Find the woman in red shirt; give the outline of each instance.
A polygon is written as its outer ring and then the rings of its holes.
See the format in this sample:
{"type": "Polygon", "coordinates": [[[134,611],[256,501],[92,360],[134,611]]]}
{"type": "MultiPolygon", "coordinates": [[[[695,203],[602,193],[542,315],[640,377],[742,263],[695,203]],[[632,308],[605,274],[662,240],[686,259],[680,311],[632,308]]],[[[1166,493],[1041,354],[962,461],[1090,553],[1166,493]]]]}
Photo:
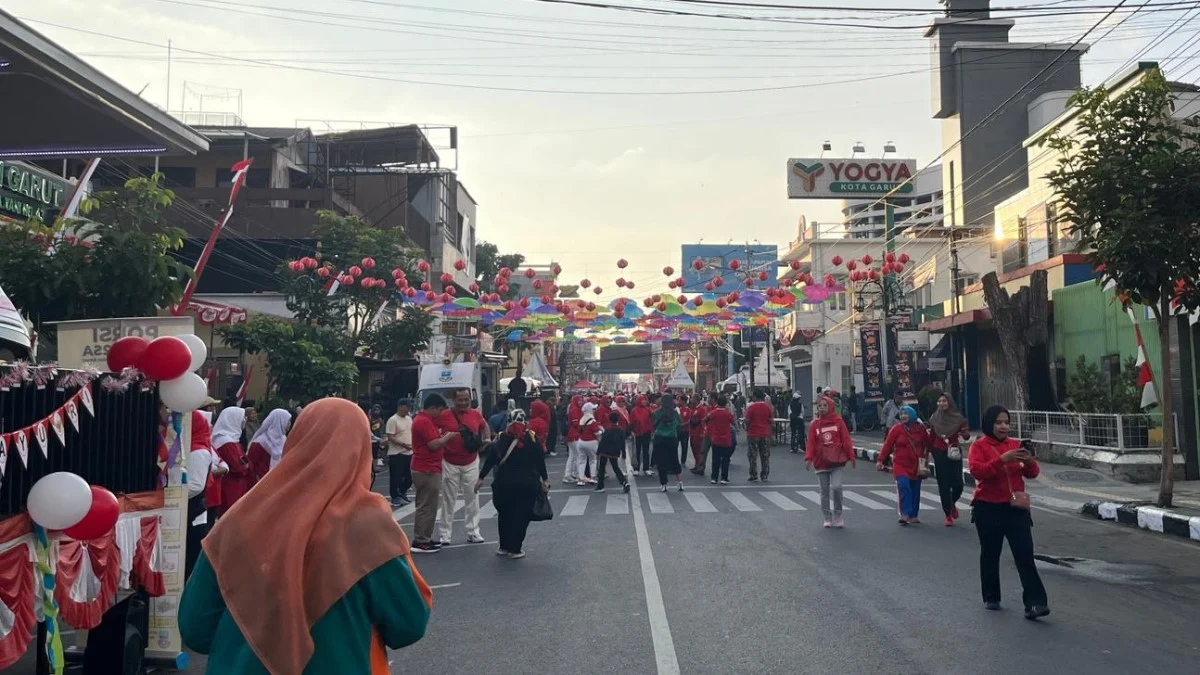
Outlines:
{"type": "Polygon", "coordinates": [[[568,457],[562,482],[567,484],[576,482],[581,476],[575,476],[577,460],[577,443],[579,439],[579,423],[582,416],[582,397],[577,395],[572,397],[567,412],[567,427],[565,440],[568,447],[568,457]]]}
{"type": "Polygon", "coordinates": [[[255,483],[262,480],[270,470],[274,468],[282,458],[283,448],[286,441],[286,434],[291,421],[291,415],[288,411],[281,409],[274,409],[268,415],[250,440],[247,453],[255,483]]]}
{"type": "Polygon", "coordinates": [[[937,400],[937,409],[931,416],[929,422],[932,454],[941,504],[945,515],[945,527],[952,527],[959,514],[956,504],[963,492],[963,456],[961,444],[970,439],[966,418],[958,411],[950,394],[943,393],[937,400]]]}
{"type": "Polygon", "coordinates": [[[704,452],[705,424],[705,419],[709,410],[708,406],[703,403],[700,395],[694,394],[691,400],[691,414],[688,424],[689,441],[693,458],[694,466],[692,473],[700,476],[704,475],[707,462],[704,452]]]}
{"type": "Polygon", "coordinates": [[[821,506],[824,518],[823,527],[840,529],[845,526],[843,515],[843,467],[848,463],[856,468],[856,460],[850,434],[841,415],[837,413],[836,405],[831,397],[822,396],[817,405],[818,415],[809,427],[806,443],[805,461],[807,470],[816,470],[820,486],[821,506]],[[832,497],[832,509],[829,503],[832,497]]]}
{"type": "Polygon", "coordinates": [[[897,488],[899,519],[900,525],[919,524],[920,491],[923,478],[927,477],[927,473],[921,470],[921,465],[926,458],[929,445],[929,434],[920,422],[916,410],[911,406],[904,406],[900,413],[900,423],[895,425],[889,432],[877,460],[877,468],[883,472],[888,456],[893,458],[893,474],[897,488]]]}
{"type": "Polygon", "coordinates": [[[716,399],[716,406],[709,409],[705,419],[708,437],[711,443],[713,458],[711,480],[711,484],[729,484],[728,474],[730,462],[734,449],[733,432],[734,416],[727,408],[727,398],[723,395],[718,395],[716,399]]]}
{"type": "Polygon", "coordinates": [[[682,468],[686,468],[686,463],[690,442],[690,422],[693,411],[686,395],[682,394],[677,399],[679,403],[677,407],[680,417],[680,421],[677,433],[677,439],[679,447],[680,458],[679,465],[682,468]]]}
{"type": "Polygon", "coordinates": [[[1040,469],[1032,453],[1021,442],[1009,437],[1009,411],[1001,406],[993,406],[984,413],[982,424],[984,435],[971,445],[968,458],[969,469],[976,482],[972,503],[972,521],[975,525],[981,546],[980,571],[982,596],[986,609],[999,611],[1001,596],[999,565],[1004,540],[1007,539],[1022,583],[1025,618],[1035,620],[1049,614],[1047,594],[1035,564],[1031,516],[1023,479],[1038,477],[1040,469]]]}
{"type": "Polygon", "coordinates": [[[589,402],[582,407],[582,416],[579,422],[579,438],[576,443],[576,463],[575,474],[577,478],[576,486],[583,486],[597,483],[596,479],[589,476],[595,476],[595,470],[597,458],[598,440],[603,428],[594,415],[598,409],[597,404],[589,402]]]}
{"type": "Polygon", "coordinates": [[[223,476],[220,482],[221,498],[218,512],[221,516],[254,486],[254,480],[248,458],[240,440],[243,432],[245,421],[245,408],[231,406],[222,410],[213,429],[212,438],[212,446],[219,457],[228,467],[228,473],[223,476]]]}
{"type": "Polygon", "coordinates": [[[651,444],[654,427],[651,417],[652,411],[646,396],[638,396],[630,413],[631,429],[635,439],[635,450],[632,457],[631,465],[634,476],[639,470],[648,477],[651,473],[649,469],[650,464],[651,444]]]}

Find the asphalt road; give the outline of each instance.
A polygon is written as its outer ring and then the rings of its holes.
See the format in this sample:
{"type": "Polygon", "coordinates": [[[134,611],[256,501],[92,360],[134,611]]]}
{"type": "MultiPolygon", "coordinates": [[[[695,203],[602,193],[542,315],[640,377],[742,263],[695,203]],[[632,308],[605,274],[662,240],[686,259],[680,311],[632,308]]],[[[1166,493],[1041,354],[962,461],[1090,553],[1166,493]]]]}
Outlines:
{"type": "MultiPolygon", "coordinates": [[[[729,486],[716,486],[685,472],[687,492],[659,494],[655,478],[639,478],[631,500],[611,488],[604,495],[554,482],[555,520],[531,525],[525,559],[513,561],[495,557],[495,517],[482,521],[487,544],[467,545],[461,522],[456,523],[454,547],[416,559],[422,573],[435,590],[433,618],[422,642],[391,654],[393,673],[717,674],[830,673],[1089,673],[1200,673],[1200,546],[1078,516],[1065,508],[1036,507],[1034,535],[1041,566],[1054,614],[1037,624],[1022,618],[1019,581],[1007,553],[1002,564],[1005,611],[983,611],[978,590],[977,543],[966,506],[959,526],[945,529],[934,500],[935,485],[925,484],[921,526],[901,527],[896,523],[891,478],[862,463],[847,475],[846,530],[822,530],[814,476],[804,470],[801,458],[776,447],[769,484],[748,484],[744,451],[736,452],[729,486]]],[[[550,459],[551,472],[560,477],[565,456],[550,459]]],[[[396,514],[411,535],[411,513],[402,509],[396,514]]],[[[197,658],[187,673],[203,673],[203,658],[197,658]]]]}

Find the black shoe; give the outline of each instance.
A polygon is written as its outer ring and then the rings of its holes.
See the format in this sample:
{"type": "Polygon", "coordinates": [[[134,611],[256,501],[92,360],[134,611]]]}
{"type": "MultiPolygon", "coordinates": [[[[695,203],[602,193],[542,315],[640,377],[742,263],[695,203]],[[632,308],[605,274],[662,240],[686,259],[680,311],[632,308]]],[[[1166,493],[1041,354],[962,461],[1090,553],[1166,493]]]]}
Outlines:
{"type": "Polygon", "coordinates": [[[754,476],[750,476],[748,479],[749,482],[756,482],[759,480],[758,477],[754,476]]]}
{"type": "Polygon", "coordinates": [[[630,484],[627,482],[623,484],[623,488],[622,488],[624,493],[629,493],[631,488],[630,484]]]}
{"type": "Polygon", "coordinates": [[[593,491],[596,492],[605,492],[605,488],[603,486],[598,484],[594,489],[593,491]]]}
{"type": "Polygon", "coordinates": [[[1036,605],[1026,609],[1024,615],[1027,620],[1035,620],[1048,615],[1051,613],[1049,608],[1044,605],[1036,605]]]}
{"type": "Polygon", "coordinates": [[[413,553],[423,554],[430,553],[436,553],[440,551],[441,547],[431,542],[415,544],[411,547],[413,553]]]}
{"type": "Polygon", "coordinates": [[[1001,606],[999,601],[987,601],[984,604],[986,610],[992,611],[997,611],[1001,610],[1001,606]]]}

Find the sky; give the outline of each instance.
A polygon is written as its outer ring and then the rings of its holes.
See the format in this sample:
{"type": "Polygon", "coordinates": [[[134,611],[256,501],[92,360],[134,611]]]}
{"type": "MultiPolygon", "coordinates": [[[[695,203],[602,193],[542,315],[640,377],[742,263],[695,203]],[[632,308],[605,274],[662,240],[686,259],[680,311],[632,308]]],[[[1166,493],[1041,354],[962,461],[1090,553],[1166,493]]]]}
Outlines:
{"type": "MultiPolygon", "coordinates": [[[[773,4],[833,5],[842,9],[747,9],[686,0],[607,0],[615,5],[746,16],[757,20],[661,15],[538,0],[5,0],[4,8],[150,101],[169,110],[237,111],[249,125],[335,127],[361,122],[457,125],[460,151],[442,153],[478,202],[478,237],[536,263],[562,263],[564,284],[586,278],[613,287],[619,257],[631,262],[623,275],[643,288],[661,283],[663,266],[681,267],[681,243],[758,242],[785,246],[796,237],[798,220],[837,221],[839,202],[791,201],[786,198],[786,159],[817,155],[824,140],[843,156],[859,140],[875,155],[888,140],[924,167],[941,153],[939,122],[930,117],[930,55],[923,31],[941,6],[934,0],[768,0],[773,4]],[[854,23],[861,27],[801,24],[795,21],[854,23]],[[166,43],[172,44],[169,80],[166,43]]],[[[1084,57],[1084,83],[1097,84],[1134,56],[1163,61],[1169,75],[1195,82],[1200,9],[1160,7],[1167,0],[1134,0],[1150,4],[1131,18],[1116,13],[1089,36],[1094,48],[1084,57]]],[[[1119,0],[995,0],[992,5],[1039,7],[1016,19],[1012,40],[1074,42],[1119,0]]]]}

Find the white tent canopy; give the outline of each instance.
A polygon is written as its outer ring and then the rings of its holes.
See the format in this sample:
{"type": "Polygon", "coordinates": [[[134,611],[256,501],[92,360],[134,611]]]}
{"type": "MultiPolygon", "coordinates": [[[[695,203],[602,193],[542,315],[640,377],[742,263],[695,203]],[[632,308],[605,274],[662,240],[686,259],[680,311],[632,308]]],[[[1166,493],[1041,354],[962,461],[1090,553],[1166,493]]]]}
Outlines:
{"type": "Polygon", "coordinates": [[[681,359],[677,364],[675,369],[670,377],[666,382],[666,386],[670,388],[694,388],[695,384],[692,378],[687,372],[684,362],[681,359]]]}
{"type": "Polygon", "coordinates": [[[30,334],[27,326],[16,307],[0,287],[0,339],[19,345],[27,349],[31,348],[32,343],[30,334]]]}
{"type": "Polygon", "coordinates": [[[540,386],[553,388],[559,386],[557,380],[552,376],[547,367],[540,351],[534,351],[525,369],[528,376],[540,381],[540,386]]]}

